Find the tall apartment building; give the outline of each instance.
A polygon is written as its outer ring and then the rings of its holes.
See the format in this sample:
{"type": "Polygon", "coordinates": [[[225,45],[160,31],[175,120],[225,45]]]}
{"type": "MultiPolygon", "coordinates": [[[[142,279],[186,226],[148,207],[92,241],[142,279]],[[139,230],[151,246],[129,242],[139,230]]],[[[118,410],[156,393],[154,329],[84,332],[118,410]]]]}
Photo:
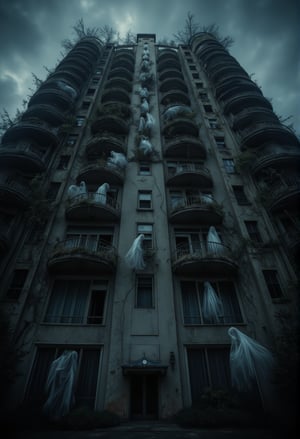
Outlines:
{"type": "Polygon", "coordinates": [[[229,354],[231,341],[227,329],[234,327],[272,350],[280,328],[277,313],[292,313],[296,306],[296,255],[299,250],[299,224],[297,220],[297,204],[299,200],[299,143],[294,133],[281,124],[270,103],[238,62],[211,34],[199,33],[192,38],[190,45],[174,47],[157,44],[155,34],[138,34],[136,44],[102,46],[96,38],[86,37],[78,42],[32,96],[20,121],[8,129],[3,136],[0,151],[0,193],[1,307],[9,315],[12,340],[16,350],[18,372],[8,398],[11,408],[22,403],[41,407],[45,400],[45,384],[50,364],[65,351],[76,351],[78,356],[75,391],[76,402],[98,409],[110,409],[125,418],[166,418],[197,401],[205,388],[230,388],[229,354]],[[206,309],[208,288],[216,304],[215,314],[206,309]],[[127,257],[134,244],[133,260],[127,257]]]}

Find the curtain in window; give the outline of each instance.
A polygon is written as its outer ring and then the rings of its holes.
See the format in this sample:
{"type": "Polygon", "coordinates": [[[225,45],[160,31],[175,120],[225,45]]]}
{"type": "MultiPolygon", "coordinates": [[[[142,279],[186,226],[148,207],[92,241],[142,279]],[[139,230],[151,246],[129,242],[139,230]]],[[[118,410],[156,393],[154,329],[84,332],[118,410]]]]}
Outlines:
{"type": "Polygon", "coordinates": [[[224,323],[242,323],[242,317],[237,297],[235,291],[233,283],[224,281],[219,283],[220,295],[223,304],[224,316],[224,323]]]}
{"type": "Polygon", "coordinates": [[[209,387],[209,382],[208,373],[205,355],[205,349],[188,349],[188,362],[189,370],[190,384],[192,399],[193,403],[200,401],[202,394],[205,388],[209,387]]]}
{"type": "Polygon", "coordinates": [[[214,226],[210,226],[207,237],[207,249],[208,253],[219,254],[221,254],[223,251],[223,246],[220,238],[214,226]]]}
{"type": "Polygon", "coordinates": [[[181,282],[182,298],[183,306],[184,324],[200,324],[201,322],[197,293],[196,286],[195,282],[190,282],[181,282]]]}
{"type": "Polygon", "coordinates": [[[215,389],[229,389],[231,381],[230,373],[229,358],[230,348],[217,348],[215,349],[211,348],[207,350],[209,367],[211,380],[211,387],[215,389]]]}
{"type": "Polygon", "coordinates": [[[40,348],[37,352],[30,379],[29,392],[28,390],[26,399],[31,403],[36,406],[41,406],[45,400],[46,396],[45,385],[50,365],[55,358],[55,348],[40,348]]]}
{"type": "Polygon", "coordinates": [[[56,280],[53,289],[46,316],[44,321],[51,323],[83,323],[86,304],[89,288],[89,281],[83,280],[56,280]]]}
{"type": "Polygon", "coordinates": [[[91,408],[94,408],[97,385],[98,373],[99,365],[100,349],[85,349],[82,353],[80,368],[77,385],[76,394],[75,396],[76,400],[76,404],[82,406],[87,406],[91,408]]]}
{"type": "Polygon", "coordinates": [[[224,314],[223,306],[221,301],[216,292],[210,283],[211,282],[204,282],[204,288],[202,298],[202,309],[203,319],[205,323],[218,323],[222,322],[222,318],[224,314]]]}

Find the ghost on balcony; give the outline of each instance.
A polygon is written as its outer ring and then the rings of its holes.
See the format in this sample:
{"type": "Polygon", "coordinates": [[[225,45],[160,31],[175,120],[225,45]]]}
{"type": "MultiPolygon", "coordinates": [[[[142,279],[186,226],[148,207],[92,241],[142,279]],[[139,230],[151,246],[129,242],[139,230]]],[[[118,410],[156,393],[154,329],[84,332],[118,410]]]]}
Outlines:
{"type": "Polygon", "coordinates": [[[204,320],[206,322],[215,323],[219,323],[221,318],[224,314],[223,306],[221,301],[214,289],[210,283],[210,282],[205,281],[204,286],[203,299],[202,308],[204,320]]]}
{"type": "Polygon", "coordinates": [[[77,93],[74,88],[73,88],[65,83],[66,82],[61,81],[57,81],[56,83],[60,89],[64,91],[68,94],[74,99],[77,97],[77,93]]]}
{"type": "Polygon", "coordinates": [[[149,52],[148,53],[144,53],[142,57],[143,62],[145,60],[147,60],[148,61],[150,57],[149,52]]]}
{"type": "Polygon", "coordinates": [[[75,401],[74,394],[74,390],[75,380],[78,362],[78,355],[76,351],[64,351],[62,355],[52,362],[49,371],[46,384],[47,399],[43,407],[43,411],[51,420],[58,420],[68,413],[72,407],[75,401]]]}
{"type": "Polygon", "coordinates": [[[148,155],[152,153],[153,151],[153,147],[151,143],[147,137],[143,137],[145,138],[142,138],[139,145],[139,149],[146,155],[148,155]]]}
{"type": "Polygon", "coordinates": [[[253,339],[234,327],[230,327],[228,333],[231,339],[230,360],[230,366],[232,385],[242,392],[250,392],[254,390],[258,387],[265,406],[269,408],[275,404],[275,395],[272,382],[275,363],[274,357],[270,351],[253,339]]]}
{"type": "Polygon", "coordinates": [[[148,87],[141,87],[139,91],[139,94],[141,98],[148,98],[149,96],[149,92],[147,88],[148,87]]]}
{"type": "Polygon", "coordinates": [[[153,77],[152,73],[148,72],[141,72],[139,76],[140,81],[143,83],[148,82],[146,81],[150,81],[154,78],[153,77]]]}
{"type": "Polygon", "coordinates": [[[145,128],[145,126],[146,122],[144,117],[142,115],[139,120],[138,132],[140,133],[140,134],[144,132],[145,128]]]}
{"type": "Polygon", "coordinates": [[[79,191],[78,195],[80,195],[80,199],[84,199],[87,198],[87,192],[86,183],[83,181],[81,181],[79,185],[79,191]]]}
{"type": "Polygon", "coordinates": [[[213,198],[211,194],[201,194],[200,197],[201,202],[205,204],[212,204],[213,202],[213,198]]]}
{"type": "Polygon", "coordinates": [[[149,112],[149,104],[147,100],[145,99],[147,98],[143,98],[142,100],[141,107],[141,113],[143,114],[147,114],[145,113],[149,112]]]}
{"type": "Polygon", "coordinates": [[[68,198],[71,199],[77,196],[78,194],[79,196],[79,187],[76,185],[70,185],[68,189],[68,198]]]}
{"type": "Polygon", "coordinates": [[[142,242],[143,244],[144,235],[140,234],[133,242],[132,246],[130,248],[125,257],[126,262],[129,267],[130,268],[136,270],[141,270],[145,269],[146,265],[144,260],[143,249],[142,242]]]}
{"type": "Polygon", "coordinates": [[[163,114],[164,119],[165,121],[169,121],[173,119],[181,114],[192,113],[192,111],[190,107],[182,105],[176,105],[168,108],[163,114]]]}
{"type": "Polygon", "coordinates": [[[207,251],[208,253],[219,254],[223,252],[223,245],[221,240],[214,226],[210,226],[207,237],[207,251]]]}
{"type": "Polygon", "coordinates": [[[145,129],[149,132],[151,132],[153,128],[155,123],[155,119],[154,118],[151,114],[147,112],[146,114],[146,118],[145,129]]]}
{"type": "Polygon", "coordinates": [[[109,184],[107,183],[105,183],[98,187],[98,188],[94,196],[94,199],[96,203],[106,204],[107,200],[107,193],[110,188],[109,184]]]}
{"type": "Polygon", "coordinates": [[[142,60],[141,67],[141,71],[145,71],[148,72],[150,68],[150,62],[148,60],[144,60],[143,62],[142,60]]]}
{"type": "Polygon", "coordinates": [[[111,156],[107,158],[107,163],[109,167],[115,167],[123,169],[127,166],[127,160],[124,154],[113,151],[111,151],[110,154],[111,156]]]}

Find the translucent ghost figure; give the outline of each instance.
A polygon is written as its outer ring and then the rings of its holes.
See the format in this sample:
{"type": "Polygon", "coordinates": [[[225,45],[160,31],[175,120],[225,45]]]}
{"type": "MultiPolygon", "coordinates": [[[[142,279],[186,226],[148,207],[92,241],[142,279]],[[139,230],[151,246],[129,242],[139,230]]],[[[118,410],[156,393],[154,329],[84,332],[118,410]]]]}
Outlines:
{"type": "Polygon", "coordinates": [[[176,105],[169,108],[164,112],[163,116],[166,122],[167,121],[174,119],[177,116],[183,113],[192,112],[192,111],[188,106],[180,105],[176,105]]]}
{"type": "Polygon", "coordinates": [[[142,116],[141,115],[139,122],[138,132],[141,133],[144,131],[145,127],[145,118],[142,116]]]}
{"type": "Polygon", "coordinates": [[[144,235],[140,234],[134,241],[132,245],[127,253],[125,257],[127,264],[131,269],[138,270],[143,270],[146,266],[144,259],[143,252],[142,241],[143,243],[144,235]]]}
{"type": "Polygon", "coordinates": [[[110,153],[111,157],[108,158],[107,162],[108,166],[113,167],[118,167],[122,169],[124,169],[127,165],[127,160],[124,154],[122,153],[118,153],[114,151],[111,151],[110,153]]]}
{"type": "Polygon", "coordinates": [[[52,362],[49,371],[46,384],[46,390],[48,397],[43,407],[43,411],[51,420],[58,420],[70,411],[74,402],[74,386],[78,360],[78,355],[76,351],[64,351],[62,355],[52,362]]]}
{"type": "Polygon", "coordinates": [[[110,187],[108,183],[105,183],[98,187],[98,188],[94,196],[94,198],[95,202],[103,204],[106,204],[107,200],[107,191],[108,191],[110,187]]]}
{"type": "Polygon", "coordinates": [[[203,314],[204,320],[213,323],[220,323],[220,317],[224,315],[224,312],[222,303],[211,284],[207,280],[204,284],[203,302],[202,307],[203,314]]]}
{"type": "Polygon", "coordinates": [[[74,99],[77,97],[77,93],[74,88],[73,88],[62,81],[57,81],[56,83],[60,89],[66,92],[67,93],[74,99]]]}
{"type": "Polygon", "coordinates": [[[149,112],[149,105],[146,99],[147,98],[143,98],[142,100],[141,107],[141,111],[143,114],[149,112]]]}
{"type": "Polygon", "coordinates": [[[71,199],[77,196],[78,194],[79,196],[79,187],[76,185],[70,185],[68,189],[68,198],[71,199]]]}
{"type": "Polygon", "coordinates": [[[256,384],[257,384],[265,405],[270,406],[274,404],[274,390],[272,387],[272,375],[275,364],[274,358],[271,352],[253,339],[251,338],[234,327],[232,327],[227,331],[231,339],[230,362],[231,375],[232,385],[240,391],[246,392],[252,390],[256,384]]]}
{"type": "Polygon", "coordinates": [[[148,139],[149,138],[142,138],[139,145],[139,149],[146,155],[151,154],[153,152],[153,148],[152,145],[148,139]]]}
{"type": "Polygon", "coordinates": [[[148,98],[149,96],[149,92],[147,88],[148,87],[141,87],[139,91],[140,97],[143,98],[148,98]]]}
{"type": "Polygon", "coordinates": [[[220,238],[214,226],[210,226],[207,237],[207,249],[208,253],[220,254],[223,250],[223,246],[220,238]]]}
{"type": "Polygon", "coordinates": [[[87,192],[86,183],[83,181],[81,181],[79,187],[79,192],[78,194],[82,196],[79,198],[83,199],[87,198],[87,192]]]}
{"type": "Polygon", "coordinates": [[[146,116],[146,118],[145,129],[151,132],[151,131],[154,126],[155,120],[153,116],[149,113],[147,111],[146,116]]]}
{"type": "Polygon", "coordinates": [[[141,70],[143,71],[147,71],[145,72],[149,71],[150,67],[150,62],[147,60],[143,60],[141,64],[141,70]]]}

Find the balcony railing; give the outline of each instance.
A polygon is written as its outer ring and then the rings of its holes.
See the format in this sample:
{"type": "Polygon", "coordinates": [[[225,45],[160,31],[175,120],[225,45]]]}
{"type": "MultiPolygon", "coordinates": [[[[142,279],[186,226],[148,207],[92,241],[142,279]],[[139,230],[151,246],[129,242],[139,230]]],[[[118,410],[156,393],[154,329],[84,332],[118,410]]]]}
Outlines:
{"type": "Polygon", "coordinates": [[[170,209],[170,220],[173,222],[184,223],[186,222],[193,223],[218,224],[222,222],[223,216],[223,211],[221,205],[218,204],[211,195],[207,194],[203,194],[198,196],[188,196],[180,198],[173,200],[170,209]]]}
{"type": "Polygon", "coordinates": [[[77,179],[80,183],[80,181],[84,181],[88,184],[101,184],[105,182],[115,185],[114,184],[118,185],[123,184],[124,179],[125,171],[124,169],[118,166],[111,165],[105,162],[101,163],[96,162],[92,164],[89,164],[81,169],[78,175],[77,179]]]}
{"type": "Polygon", "coordinates": [[[190,158],[192,157],[196,159],[201,158],[206,159],[206,151],[205,147],[201,142],[199,138],[191,135],[182,135],[175,138],[167,139],[169,138],[164,138],[164,156],[172,158],[184,158],[182,157],[190,158]]]}
{"type": "Polygon", "coordinates": [[[15,142],[1,145],[0,150],[0,157],[3,164],[5,163],[12,164],[18,168],[21,168],[25,166],[27,171],[35,170],[38,171],[44,170],[46,166],[46,162],[48,155],[48,151],[42,151],[37,143],[33,142],[25,142],[15,142]]]}
{"type": "Polygon", "coordinates": [[[209,169],[200,164],[194,163],[178,163],[176,166],[167,168],[167,180],[169,185],[174,184],[179,185],[184,184],[189,186],[193,186],[195,184],[202,184],[206,186],[212,186],[212,181],[211,174],[209,169]]]}
{"type": "Polygon", "coordinates": [[[106,220],[113,221],[119,218],[120,214],[120,208],[118,202],[112,197],[108,195],[93,193],[88,193],[84,194],[80,194],[68,200],[67,203],[66,214],[68,218],[75,219],[94,219],[98,221],[108,221],[106,220]]]}

